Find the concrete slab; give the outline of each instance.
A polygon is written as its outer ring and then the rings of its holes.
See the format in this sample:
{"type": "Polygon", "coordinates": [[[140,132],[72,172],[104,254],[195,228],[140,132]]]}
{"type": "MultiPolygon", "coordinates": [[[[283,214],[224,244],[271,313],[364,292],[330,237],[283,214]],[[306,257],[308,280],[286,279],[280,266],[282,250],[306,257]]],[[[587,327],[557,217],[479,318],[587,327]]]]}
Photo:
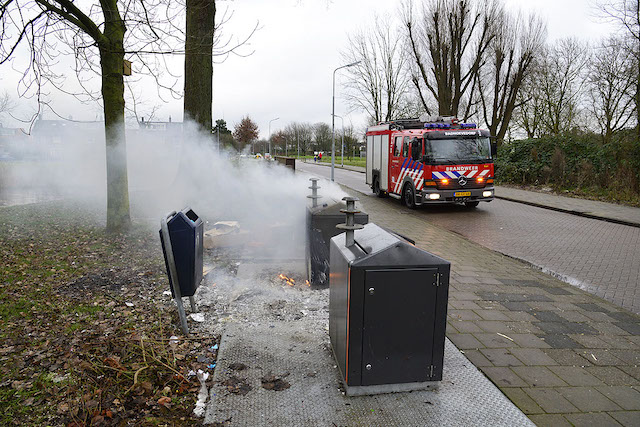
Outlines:
{"type": "Polygon", "coordinates": [[[305,318],[297,322],[269,322],[249,325],[240,323],[228,324],[221,341],[218,361],[204,423],[221,423],[226,421],[231,425],[253,426],[282,425],[292,426],[345,425],[423,426],[430,425],[533,425],[525,415],[512,403],[448,341],[445,348],[444,380],[431,390],[369,396],[349,397],[345,396],[340,385],[339,373],[330,350],[328,331],[324,328],[318,328],[317,322],[305,318]],[[285,380],[289,387],[279,391],[262,388],[262,379],[269,374],[285,380]],[[231,392],[224,382],[234,376],[243,380],[252,389],[243,395],[231,392]],[[241,371],[232,370],[232,363],[243,363],[247,368],[241,371]]]}

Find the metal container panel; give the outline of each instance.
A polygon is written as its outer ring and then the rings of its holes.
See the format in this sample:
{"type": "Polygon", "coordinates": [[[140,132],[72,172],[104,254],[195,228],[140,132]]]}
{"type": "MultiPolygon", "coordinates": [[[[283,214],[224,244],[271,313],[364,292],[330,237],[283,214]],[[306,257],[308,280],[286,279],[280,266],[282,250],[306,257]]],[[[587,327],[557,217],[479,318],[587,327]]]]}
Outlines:
{"type": "Polygon", "coordinates": [[[394,384],[426,381],[430,379],[436,310],[437,269],[390,269],[386,270],[369,270],[365,271],[364,293],[364,310],[362,352],[362,385],[394,384]]]}
{"type": "Polygon", "coordinates": [[[424,381],[440,381],[442,376],[450,263],[413,245],[369,222],[362,230],[355,231],[355,245],[346,248],[344,236],[336,236],[331,241],[330,261],[332,270],[330,278],[330,331],[332,347],[346,387],[366,387],[377,384],[418,384],[424,381]],[[367,299],[371,282],[377,291],[378,286],[384,297],[376,300],[367,299]],[[372,360],[384,368],[374,371],[372,360]],[[365,368],[370,362],[373,366],[370,371],[365,368]],[[405,360],[399,355],[404,352],[405,360]]]}
{"type": "MultiPolygon", "coordinates": [[[[346,208],[346,203],[340,202],[331,204],[325,204],[314,208],[310,207],[307,210],[307,232],[306,255],[307,271],[308,279],[312,285],[317,287],[329,285],[330,264],[329,257],[329,249],[331,238],[344,232],[336,228],[337,225],[344,223],[345,219],[344,213],[339,210],[346,208]]],[[[368,223],[368,214],[361,212],[355,215],[355,223],[364,225],[368,223]]]]}
{"type": "Polygon", "coordinates": [[[338,248],[338,244],[336,239],[331,241],[331,263],[332,267],[330,279],[330,283],[329,330],[331,343],[337,363],[343,378],[348,377],[347,368],[347,361],[348,349],[350,314],[349,307],[351,278],[350,263],[359,256],[362,256],[362,252],[357,247],[353,247],[353,250],[349,250],[343,247],[343,250],[338,248]]]}

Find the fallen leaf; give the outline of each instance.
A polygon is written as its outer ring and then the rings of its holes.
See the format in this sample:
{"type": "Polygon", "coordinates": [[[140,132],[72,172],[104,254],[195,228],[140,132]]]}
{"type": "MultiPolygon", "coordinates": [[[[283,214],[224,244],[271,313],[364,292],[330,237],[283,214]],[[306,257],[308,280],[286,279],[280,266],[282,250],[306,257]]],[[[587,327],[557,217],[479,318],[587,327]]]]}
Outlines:
{"type": "Polygon", "coordinates": [[[98,407],[99,403],[98,401],[91,399],[93,400],[90,400],[85,403],[85,407],[89,409],[98,407]]]}
{"type": "Polygon", "coordinates": [[[105,364],[113,368],[120,370],[124,370],[124,368],[120,362],[120,357],[116,356],[109,356],[111,357],[107,357],[104,361],[105,364]]]}
{"type": "Polygon", "coordinates": [[[151,383],[147,381],[143,381],[145,382],[138,383],[136,387],[138,396],[139,395],[143,395],[144,394],[148,395],[152,393],[153,387],[151,383]]]}
{"type": "Polygon", "coordinates": [[[171,398],[166,396],[159,398],[158,400],[158,404],[167,408],[170,408],[171,406],[171,398]]]}

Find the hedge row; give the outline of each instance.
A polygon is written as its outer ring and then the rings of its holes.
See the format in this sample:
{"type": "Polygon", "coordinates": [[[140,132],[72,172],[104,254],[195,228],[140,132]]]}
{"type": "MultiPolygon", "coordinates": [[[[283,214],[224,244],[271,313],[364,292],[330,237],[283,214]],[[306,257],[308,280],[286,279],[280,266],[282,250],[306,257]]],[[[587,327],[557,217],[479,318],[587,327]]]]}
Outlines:
{"type": "Polygon", "coordinates": [[[636,199],[640,193],[640,144],[635,131],[627,131],[616,134],[610,143],[604,144],[600,136],[596,134],[573,133],[557,136],[532,139],[518,140],[503,144],[499,149],[496,164],[496,176],[500,182],[507,183],[531,185],[549,185],[557,188],[603,190],[613,191],[624,195],[621,199],[636,199]]]}

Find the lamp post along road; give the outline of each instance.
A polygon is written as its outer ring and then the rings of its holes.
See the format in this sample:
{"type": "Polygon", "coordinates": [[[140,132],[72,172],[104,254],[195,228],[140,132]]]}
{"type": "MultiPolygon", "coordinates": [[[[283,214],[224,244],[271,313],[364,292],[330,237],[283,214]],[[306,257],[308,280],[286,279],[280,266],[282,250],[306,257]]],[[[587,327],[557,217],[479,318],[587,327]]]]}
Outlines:
{"type": "Polygon", "coordinates": [[[331,166],[331,181],[334,181],[335,155],[335,78],[336,72],[340,69],[349,67],[354,66],[360,63],[362,61],[358,61],[353,63],[338,67],[333,72],[332,100],[332,143],[331,166]]]}
{"type": "Polygon", "coordinates": [[[335,117],[337,117],[341,119],[342,130],[341,145],[341,167],[344,167],[344,122],[343,117],[339,115],[335,115],[335,117]]]}
{"type": "Polygon", "coordinates": [[[269,121],[269,153],[270,157],[272,157],[271,150],[271,123],[274,121],[279,120],[279,118],[275,118],[269,121]]]}

